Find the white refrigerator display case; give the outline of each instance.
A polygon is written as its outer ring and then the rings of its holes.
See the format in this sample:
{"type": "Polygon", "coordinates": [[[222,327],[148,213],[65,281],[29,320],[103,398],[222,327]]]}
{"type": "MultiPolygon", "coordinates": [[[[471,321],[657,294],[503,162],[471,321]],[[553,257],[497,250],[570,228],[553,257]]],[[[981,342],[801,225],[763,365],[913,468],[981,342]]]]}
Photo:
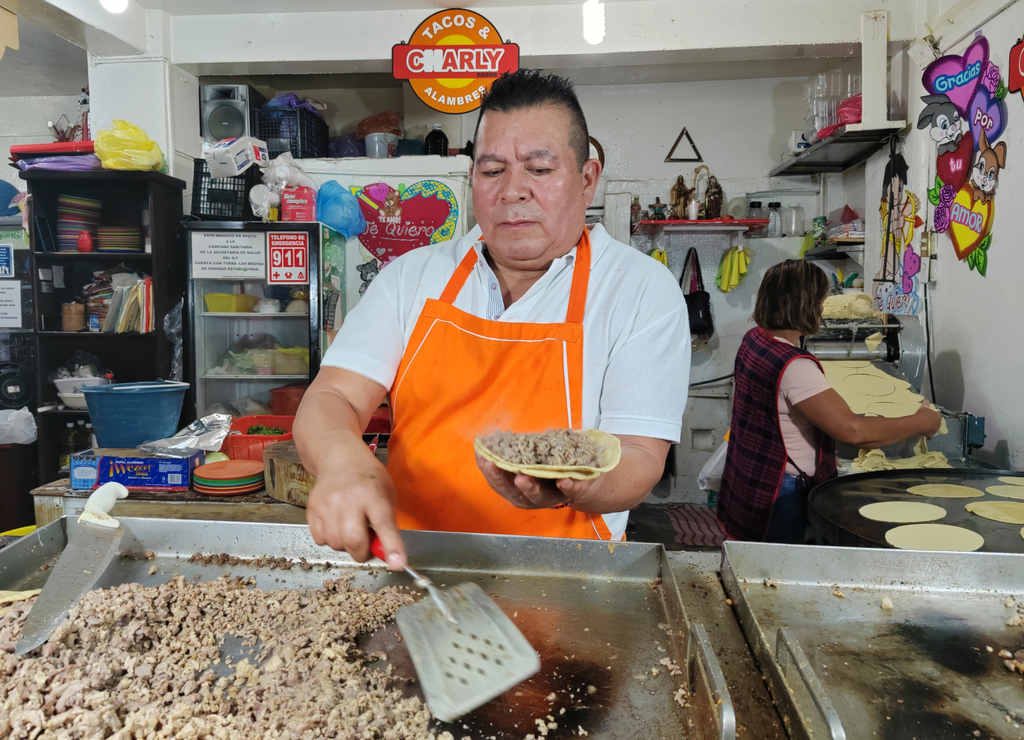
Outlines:
{"type": "Polygon", "coordinates": [[[471,159],[463,155],[451,157],[429,156],[407,156],[385,159],[364,158],[299,160],[298,164],[319,186],[334,179],[355,195],[367,223],[363,233],[350,239],[324,228],[320,260],[321,307],[323,319],[319,351],[325,352],[348,311],[352,309],[382,267],[405,252],[463,236],[471,222],[469,183],[471,159]]]}
{"type": "Polygon", "coordinates": [[[272,413],[271,392],[276,388],[310,382],[319,367],[319,275],[320,227],[317,223],[201,222],[186,223],[189,244],[188,337],[190,376],[193,381],[196,418],[218,411],[238,415],[272,413]]]}

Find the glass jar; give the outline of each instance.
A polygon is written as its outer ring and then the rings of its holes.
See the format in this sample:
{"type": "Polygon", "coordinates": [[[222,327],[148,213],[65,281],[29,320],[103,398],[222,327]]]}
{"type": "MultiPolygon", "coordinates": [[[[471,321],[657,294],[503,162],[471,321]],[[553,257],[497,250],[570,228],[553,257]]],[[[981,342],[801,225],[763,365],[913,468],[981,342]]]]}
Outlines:
{"type": "Polygon", "coordinates": [[[767,216],[769,222],[765,230],[765,236],[772,238],[777,238],[782,236],[782,228],[781,203],[777,202],[770,202],[768,207],[767,216]]]}
{"type": "MultiPolygon", "coordinates": [[[[750,201],[747,210],[746,218],[751,219],[763,219],[768,216],[763,208],[761,201],[750,201]]],[[[765,236],[765,227],[761,226],[752,226],[747,233],[748,237],[760,237],[765,236]]]]}
{"type": "Polygon", "coordinates": [[[802,207],[798,205],[788,207],[783,210],[783,232],[785,236],[804,236],[806,227],[804,211],[802,207]]]}

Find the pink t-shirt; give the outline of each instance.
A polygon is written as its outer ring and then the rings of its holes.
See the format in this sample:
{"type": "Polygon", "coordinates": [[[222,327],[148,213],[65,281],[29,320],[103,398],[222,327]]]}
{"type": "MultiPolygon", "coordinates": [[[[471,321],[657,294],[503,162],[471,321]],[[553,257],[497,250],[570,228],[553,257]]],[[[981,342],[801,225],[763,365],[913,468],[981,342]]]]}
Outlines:
{"type": "MultiPolygon", "coordinates": [[[[802,471],[812,477],[816,469],[815,427],[794,406],[832,387],[815,362],[808,358],[797,358],[787,366],[780,380],[777,403],[780,427],[786,450],[802,471]]],[[[797,475],[798,471],[787,460],[786,473],[797,475]]],[[[773,337],[777,341],[793,344],[782,338],[773,337]]]]}

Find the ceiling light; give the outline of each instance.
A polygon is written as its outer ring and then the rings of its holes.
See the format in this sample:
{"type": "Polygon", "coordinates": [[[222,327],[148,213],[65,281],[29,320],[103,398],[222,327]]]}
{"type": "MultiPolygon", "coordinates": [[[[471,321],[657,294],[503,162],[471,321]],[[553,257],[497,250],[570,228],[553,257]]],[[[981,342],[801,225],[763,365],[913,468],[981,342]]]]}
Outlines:
{"type": "Polygon", "coordinates": [[[100,5],[107,11],[113,14],[120,14],[126,11],[129,4],[129,0],[100,0],[100,5]]]}
{"type": "Polygon", "coordinates": [[[582,6],[582,34],[584,39],[588,44],[595,45],[601,44],[605,37],[605,5],[599,0],[585,0],[582,6]]]}

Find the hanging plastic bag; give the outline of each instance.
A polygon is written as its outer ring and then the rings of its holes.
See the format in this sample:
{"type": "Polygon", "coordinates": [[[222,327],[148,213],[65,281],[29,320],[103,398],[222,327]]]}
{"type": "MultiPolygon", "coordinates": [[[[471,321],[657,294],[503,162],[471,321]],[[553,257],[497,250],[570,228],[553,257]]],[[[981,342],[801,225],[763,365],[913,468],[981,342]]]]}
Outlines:
{"type": "Polygon", "coordinates": [[[34,417],[27,407],[14,410],[0,410],[0,444],[31,444],[37,440],[37,429],[34,417]]]}
{"type": "Polygon", "coordinates": [[[138,126],[123,120],[114,120],[111,128],[99,132],[95,138],[94,149],[104,168],[118,170],[164,170],[164,157],[158,145],[138,126]]]}
{"type": "Polygon", "coordinates": [[[706,462],[699,472],[698,477],[698,485],[701,490],[718,492],[720,490],[727,453],[728,441],[723,441],[706,462]]]}
{"type": "Polygon", "coordinates": [[[366,229],[366,222],[358,201],[352,193],[336,181],[332,180],[323,184],[318,191],[316,205],[316,212],[317,220],[348,239],[360,234],[366,229]]]}

